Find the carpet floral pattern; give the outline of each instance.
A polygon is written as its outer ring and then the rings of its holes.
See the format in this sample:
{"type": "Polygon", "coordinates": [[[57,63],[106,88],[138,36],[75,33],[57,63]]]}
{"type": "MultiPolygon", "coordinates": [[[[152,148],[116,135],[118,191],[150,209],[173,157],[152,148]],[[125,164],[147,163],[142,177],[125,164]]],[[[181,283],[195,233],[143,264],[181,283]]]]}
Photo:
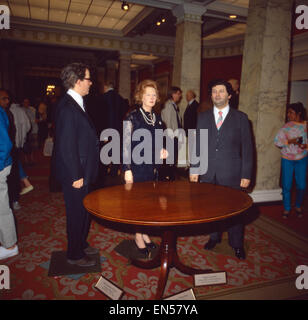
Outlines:
{"type": "MultiPolygon", "coordinates": [[[[100,273],[90,273],[77,278],[67,276],[53,277],[48,277],[48,269],[46,265],[53,251],[66,250],[66,224],[63,197],[61,193],[49,193],[47,178],[37,176],[32,179],[35,189],[30,193],[22,197],[20,201],[22,208],[15,212],[18,234],[19,255],[0,262],[10,268],[11,289],[7,290],[0,290],[0,299],[5,300],[20,299],[24,300],[77,299],[108,299],[94,287],[100,277],[100,273]]],[[[202,299],[205,294],[226,289],[237,288],[251,284],[258,284],[287,277],[295,276],[295,267],[302,264],[308,265],[308,258],[304,252],[287,246],[259,228],[254,223],[250,223],[245,229],[245,242],[248,249],[246,260],[242,261],[235,258],[227,243],[226,237],[212,252],[207,252],[202,248],[207,240],[207,235],[178,237],[178,250],[180,258],[184,263],[196,268],[211,268],[215,270],[223,270],[227,272],[227,284],[223,285],[204,286],[193,288],[197,299],[202,299]]],[[[139,269],[131,265],[127,259],[117,253],[114,249],[120,242],[126,239],[132,239],[132,234],[113,230],[93,220],[91,227],[89,241],[92,246],[99,248],[102,259],[102,275],[124,290],[123,300],[133,300],[154,299],[159,275],[159,269],[147,270],[139,269]]],[[[171,269],[165,291],[164,296],[168,296],[184,290],[193,287],[193,278],[183,274],[175,269],[171,269]]],[[[159,242],[159,238],[154,236],[154,241],[159,242]]]]}

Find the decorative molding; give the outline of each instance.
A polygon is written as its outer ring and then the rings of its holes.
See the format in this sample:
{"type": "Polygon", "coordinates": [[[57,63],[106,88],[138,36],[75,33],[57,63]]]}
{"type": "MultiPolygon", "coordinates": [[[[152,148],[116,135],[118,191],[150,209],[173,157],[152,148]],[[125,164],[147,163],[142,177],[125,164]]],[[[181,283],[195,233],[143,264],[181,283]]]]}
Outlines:
{"type": "Polygon", "coordinates": [[[180,5],[177,5],[172,11],[173,15],[177,18],[177,24],[186,21],[198,23],[202,24],[202,16],[206,11],[206,7],[194,4],[188,3],[184,3],[180,5]]]}
{"type": "MultiPolygon", "coordinates": [[[[137,36],[133,38],[125,37],[119,37],[119,35],[104,35],[98,32],[90,34],[88,28],[77,28],[81,30],[76,33],[76,28],[69,28],[68,26],[63,30],[55,28],[40,26],[33,24],[22,25],[13,23],[10,30],[2,30],[0,33],[0,39],[11,39],[19,41],[65,46],[86,48],[98,50],[129,51],[133,53],[148,54],[153,54],[160,57],[170,58],[174,56],[175,44],[175,39],[171,37],[151,36],[137,36]]],[[[243,55],[244,38],[244,34],[227,38],[207,40],[203,39],[202,44],[202,58],[213,58],[243,55]]],[[[307,57],[308,53],[308,32],[296,35],[293,39],[291,57],[298,59],[307,57]]]]}
{"type": "Polygon", "coordinates": [[[218,39],[207,40],[203,39],[202,44],[202,57],[205,58],[214,58],[234,56],[242,55],[243,54],[244,42],[244,35],[238,35],[226,38],[218,39]]]}
{"type": "Polygon", "coordinates": [[[123,32],[109,29],[92,27],[81,26],[63,23],[55,22],[44,21],[35,19],[29,19],[17,17],[12,17],[11,22],[11,29],[18,28],[25,28],[35,30],[49,30],[55,32],[71,32],[75,34],[84,34],[102,36],[100,35],[108,36],[119,37],[123,36],[123,32]]]}
{"type": "Polygon", "coordinates": [[[282,199],[282,189],[274,189],[270,190],[256,190],[249,194],[252,198],[255,203],[262,202],[266,202],[281,201],[282,199]]]}
{"type": "MultiPolygon", "coordinates": [[[[203,58],[229,57],[230,56],[242,55],[244,46],[245,36],[244,34],[226,38],[218,39],[207,40],[203,39],[202,44],[202,54],[203,58]]],[[[295,60],[303,59],[307,62],[308,50],[308,32],[300,34],[294,36],[292,41],[291,52],[291,57],[295,60]]]]}
{"type": "Polygon", "coordinates": [[[203,48],[202,53],[202,58],[215,58],[226,57],[242,55],[243,53],[243,45],[234,45],[226,47],[203,48]]]}
{"type": "Polygon", "coordinates": [[[121,37],[113,37],[90,35],[86,33],[77,33],[69,31],[52,31],[49,29],[39,29],[27,26],[22,27],[18,26],[14,26],[10,29],[1,31],[1,38],[4,39],[14,39],[13,40],[64,46],[80,47],[84,48],[101,50],[102,49],[106,50],[129,51],[135,53],[155,54],[156,55],[168,57],[173,56],[174,50],[174,41],[170,41],[170,39],[158,39],[158,37],[135,37],[134,39],[121,37]]]}

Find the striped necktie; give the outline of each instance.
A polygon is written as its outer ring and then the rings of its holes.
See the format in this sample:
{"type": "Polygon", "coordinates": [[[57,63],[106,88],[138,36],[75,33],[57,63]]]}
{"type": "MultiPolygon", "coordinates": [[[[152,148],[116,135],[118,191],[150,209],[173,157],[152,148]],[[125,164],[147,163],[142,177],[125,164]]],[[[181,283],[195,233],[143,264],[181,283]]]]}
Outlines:
{"type": "Polygon", "coordinates": [[[218,117],[216,125],[218,130],[219,130],[223,122],[222,111],[220,111],[218,112],[219,116],[220,117],[218,117]]]}

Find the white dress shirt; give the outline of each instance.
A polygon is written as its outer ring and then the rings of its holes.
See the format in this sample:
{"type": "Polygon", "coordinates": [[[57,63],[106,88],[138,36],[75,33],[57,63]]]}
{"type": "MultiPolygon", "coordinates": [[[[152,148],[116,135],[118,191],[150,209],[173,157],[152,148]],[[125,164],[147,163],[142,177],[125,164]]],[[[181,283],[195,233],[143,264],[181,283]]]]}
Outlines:
{"type": "Polygon", "coordinates": [[[219,113],[220,111],[222,112],[222,116],[223,120],[224,121],[230,109],[229,103],[227,106],[222,109],[218,109],[215,105],[213,109],[215,119],[215,123],[217,123],[219,117],[219,113]]]}
{"type": "Polygon", "coordinates": [[[84,112],[85,112],[83,101],[83,97],[75,91],[73,89],[69,89],[67,92],[67,94],[68,94],[74,99],[84,112]]]}

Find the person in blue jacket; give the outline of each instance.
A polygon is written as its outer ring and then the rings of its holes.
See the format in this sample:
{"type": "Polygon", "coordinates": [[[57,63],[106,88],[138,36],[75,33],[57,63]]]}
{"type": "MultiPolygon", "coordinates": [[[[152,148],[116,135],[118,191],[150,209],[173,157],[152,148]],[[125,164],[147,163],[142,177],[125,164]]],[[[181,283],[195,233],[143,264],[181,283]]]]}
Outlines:
{"type": "Polygon", "coordinates": [[[8,134],[9,122],[5,109],[9,103],[9,98],[8,93],[4,90],[0,88],[0,245],[0,260],[2,260],[14,256],[18,254],[17,237],[13,213],[9,205],[7,178],[10,173],[12,163],[12,159],[10,153],[13,146],[8,134]]]}

